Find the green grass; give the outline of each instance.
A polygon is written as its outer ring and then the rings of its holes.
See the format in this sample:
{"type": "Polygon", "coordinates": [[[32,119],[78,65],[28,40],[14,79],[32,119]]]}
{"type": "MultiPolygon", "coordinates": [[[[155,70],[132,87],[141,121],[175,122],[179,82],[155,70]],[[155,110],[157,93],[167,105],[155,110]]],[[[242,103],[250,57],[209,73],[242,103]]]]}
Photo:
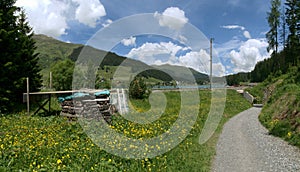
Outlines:
{"type": "Polygon", "coordinates": [[[288,142],[293,145],[300,147],[300,87],[298,79],[299,79],[299,72],[297,68],[293,67],[287,74],[276,76],[277,77],[270,75],[264,82],[248,91],[263,101],[264,105],[262,112],[259,117],[260,122],[268,129],[270,134],[280,137],[288,142]]]}
{"type": "MultiPolygon", "coordinates": [[[[210,91],[199,91],[201,101],[198,118],[188,135],[180,144],[170,151],[154,158],[138,160],[132,159],[125,159],[108,153],[96,146],[83,130],[78,122],[70,122],[65,118],[58,116],[50,116],[46,117],[36,116],[29,117],[24,114],[17,114],[0,117],[0,171],[94,171],[179,171],[210,171],[212,161],[215,154],[215,146],[223,125],[230,118],[236,114],[251,107],[249,103],[233,90],[227,90],[227,101],[223,117],[219,126],[215,133],[208,142],[202,145],[199,144],[199,136],[208,114],[210,106],[210,91]]],[[[149,124],[141,125],[128,122],[120,117],[115,117],[111,127],[129,137],[136,138],[142,138],[153,137],[165,132],[176,120],[178,111],[180,110],[177,106],[180,102],[179,92],[167,92],[165,94],[168,101],[166,109],[160,118],[149,124]]],[[[149,109],[149,105],[148,101],[138,100],[131,103],[137,108],[142,110],[149,109]]]]}

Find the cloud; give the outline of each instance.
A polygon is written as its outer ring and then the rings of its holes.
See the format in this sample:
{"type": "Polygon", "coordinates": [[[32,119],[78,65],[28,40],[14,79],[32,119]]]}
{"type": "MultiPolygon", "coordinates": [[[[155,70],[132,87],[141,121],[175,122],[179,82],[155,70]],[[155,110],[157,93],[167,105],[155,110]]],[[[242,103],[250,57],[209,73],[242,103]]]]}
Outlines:
{"type": "MultiPolygon", "coordinates": [[[[166,64],[182,66],[192,68],[200,72],[205,73],[209,73],[210,61],[210,56],[206,51],[202,49],[199,51],[192,51],[187,47],[180,46],[175,44],[171,42],[149,43],[148,42],[137,48],[133,48],[126,56],[132,58],[142,61],[150,65],[159,65],[166,64]],[[188,51],[181,55],[177,55],[182,51],[188,51]]],[[[225,67],[220,63],[213,63],[213,74],[217,76],[223,76],[225,72],[225,67]]]]}
{"type": "MultiPolygon", "coordinates": [[[[179,61],[176,65],[186,66],[187,67],[192,68],[202,73],[204,73],[208,74],[210,70],[210,55],[205,50],[201,49],[201,50],[197,52],[195,51],[190,52],[185,55],[179,57],[179,61]]],[[[225,67],[219,62],[214,62],[213,65],[213,72],[212,72],[214,76],[224,76],[225,72],[225,67]]]]}
{"type": "Polygon", "coordinates": [[[177,7],[169,7],[161,14],[157,12],[156,11],[154,15],[159,21],[160,26],[163,26],[168,27],[175,30],[179,30],[188,22],[188,18],[185,16],[185,12],[177,7]]]}
{"type": "Polygon", "coordinates": [[[131,37],[127,39],[124,39],[120,42],[125,46],[135,46],[136,44],[136,37],[132,37],[131,35],[131,37]]]}
{"type": "Polygon", "coordinates": [[[224,25],[226,26],[221,26],[222,28],[229,29],[238,29],[245,30],[245,27],[237,25],[224,25]]]}
{"type": "Polygon", "coordinates": [[[231,57],[231,61],[234,66],[233,72],[237,73],[238,72],[248,72],[253,70],[257,62],[258,62],[270,57],[270,55],[267,51],[266,49],[268,45],[267,41],[264,39],[250,39],[245,42],[243,42],[238,51],[236,50],[232,50],[229,54],[230,59],[231,57]]]}
{"type": "Polygon", "coordinates": [[[66,15],[65,17],[64,12],[69,9],[68,5],[62,1],[40,0],[17,0],[16,5],[20,7],[24,7],[26,13],[29,20],[30,25],[34,26],[33,27],[34,32],[40,34],[45,34],[53,37],[57,37],[61,35],[66,34],[66,29],[68,28],[66,15]]]}
{"type": "Polygon", "coordinates": [[[104,7],[99,0],[73,0],[74,3],[75,1],[78,5],[77,9],[76,10],[75,17],[79,22],[91,27],[95,27],[97,23],[98,20],[102,17],[106,15],[106,12],[104,7]]]}
{"type": "Polygon", "coordinates": [[[244,32],[243,33],[243,34],[245,38],[250,39],[251,39],[251,35],[249,31],[248,32],[244,26],[236,25],[224,25],[226,26],[221,26],[221,28],[228,29],[239,29],[244,32]]]}
{"type": "Polygon", "coordinates": [[[238,49],[241,45],[243,42],[241,40],[237,39],[233,39],[220,45],[217,45],[217,47],[215,47],[216,52],[217,50],[218,55],[220,55],[225,56],[223,55],[229,52],[227,51],[230,51],[234,49],[238,49]]]}
{"type": "Polygon", "coordinates": [[[171,42],[168,42],[152,43],[147,42],[145,43],[139,47],[135,48],[134,48],[125,56],[132,58],[142,61],[150,65],[154,64],[156,62],[155,61],[159,60],[163,63],[173,61],[171,60],[176,60],[175,57],[178,51],[179,52],[181,50],[186,50],[185,47],[180,46],[175,44],[171,42]]]}
{"type": "Polygon", "coordinates": [[[221,77],[225,76],[226,70],[225,66],[220,62],[216,63],[213,63],[212,66],[212,75],[215,76],[221,77]]]}
{"type": "Polygon", "coordinates": [[[195,51],[190,52],[185,55],[179,57],[179,62],[182,66],[183,65],[187,67],[190,67],[203,73],[208,73],[209,71],[210,56],[209,55],[206,51],[201,49],[199,52],[195,52],[195,51]]]}
{"type": "Polygon", "coordinates": [[[183,44],[186,44],[188,40],[187,38],[182,35],[179,35],[178,37],[179,41],[183,44]]]}
{"type": "Polygon", "coordinates": [[[108,27],[113,21],[111,19],[107,19],[102,25],[104,27],[108,27]]]}
{"type": "Polygon", "coordinates": [[[43,34],[54,37],[58,37],[67,33],[68,26],[68,22],[72,21],[76,21],[84,24],[91,27],[95,27],[98,20],[102,17],[106,15],[105,10],[103,6],[100,1],[96,0],[29,0],[17,0],[16,5],[24,8],[30,24],[33,28],[34,32],[38,34],[43,34]]]}
{"type": "Polygon", "coordinates": [[[239,0],[228,0],[227,2],[231,5],[235,7],[240,5],[241,1],[239,0]]]}
{"type": "Polygon", "coordinates": [[[251,35],[250,35],[249,31],[244,31],[243,35],[246,37],[244,38],[251,39],[251,35]]]}

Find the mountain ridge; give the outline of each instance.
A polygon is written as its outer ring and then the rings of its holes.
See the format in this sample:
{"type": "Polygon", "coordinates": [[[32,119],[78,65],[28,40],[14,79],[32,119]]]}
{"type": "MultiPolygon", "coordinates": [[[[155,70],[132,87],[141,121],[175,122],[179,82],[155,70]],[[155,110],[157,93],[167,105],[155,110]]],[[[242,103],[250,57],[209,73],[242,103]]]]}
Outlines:
{"type": "MultiPolygon", "coordinates": [[[[158,66],[156,65],[150,66],[140,61],[133,59],[121,56],[117,54],[112,52],[108,52],[91,47],[80,44],[67,43],[45,35],[34,35],[33,38],[36,42],[36,53],[38,53],[39,60],[39,64],[42,70],[41,72],[44,81],[48,80],[50,71],[52,66],[58,62],[64,60],[69,59],[77,63],[85,63],[80,61],[82,59],[89,59],[92,57],[98,57],[96,64],[100,59],[101,63],[99,68],[103,68],[106,66],[123,66],[130,67],[132,72],[139,72],[141,76],[148,78],[154,78],[163,81],[172,81],[170,80],[186,81],[186,72],[184,72],[187,68],[182,66],[175,66],[167,64],[158,66]],[[171,76],[167,73],[172,73],[173,79],[171,76]],[[77,58],[80,56],[80,59],[77,58]],[[157,70],[161,69],[162,71],[157,70]]],[[[198,84],[203,84],[209,81],[208,75],[199,72],[194,70],[195,69],[188,68],[190,71],[193,75],[198,84]]]]}

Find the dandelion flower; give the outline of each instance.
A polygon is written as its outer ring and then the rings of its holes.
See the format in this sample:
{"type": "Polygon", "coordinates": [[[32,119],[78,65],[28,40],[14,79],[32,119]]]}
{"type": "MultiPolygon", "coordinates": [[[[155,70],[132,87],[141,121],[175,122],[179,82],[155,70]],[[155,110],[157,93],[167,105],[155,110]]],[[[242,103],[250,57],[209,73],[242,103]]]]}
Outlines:
{"type": "Polygon", "coordinates": [[[61,164],[62,162],[59,158],[57,161],[57,164],[61,164]]]}

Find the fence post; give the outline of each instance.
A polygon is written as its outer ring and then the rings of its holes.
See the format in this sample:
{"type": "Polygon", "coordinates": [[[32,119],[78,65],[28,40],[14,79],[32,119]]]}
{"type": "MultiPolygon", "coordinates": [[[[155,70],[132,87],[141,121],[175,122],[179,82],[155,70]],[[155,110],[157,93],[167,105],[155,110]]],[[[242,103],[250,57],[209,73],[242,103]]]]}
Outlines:
{"type": "Polygon", "coordinates": [[[26,78],[27,84],[27,114],[29,117],[30,113],[30,109],[29,96],[29,78],[28,77],[26,78]]]}

